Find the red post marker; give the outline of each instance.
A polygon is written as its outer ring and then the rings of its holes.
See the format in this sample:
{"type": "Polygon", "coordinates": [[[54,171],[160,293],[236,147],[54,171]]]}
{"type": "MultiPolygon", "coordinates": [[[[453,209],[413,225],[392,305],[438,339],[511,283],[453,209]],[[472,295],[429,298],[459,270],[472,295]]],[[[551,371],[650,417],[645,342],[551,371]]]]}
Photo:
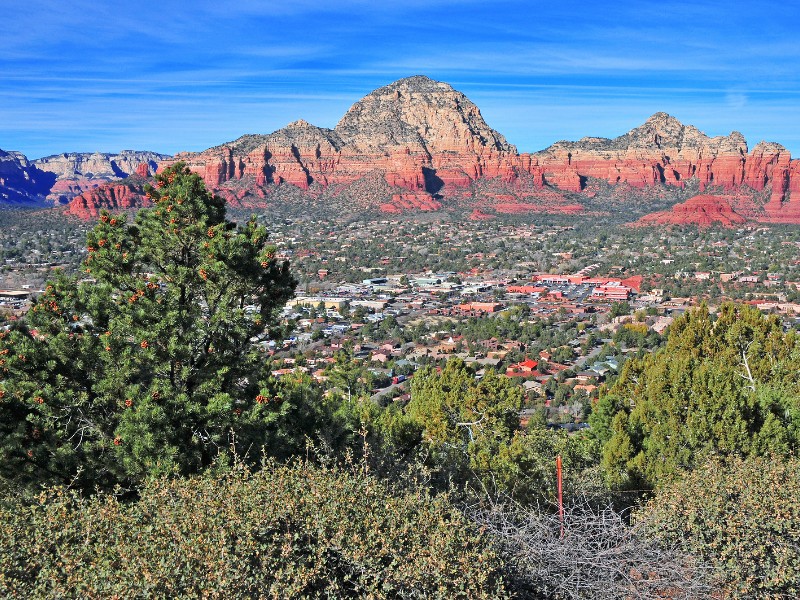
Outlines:
{"type": "Polygon", "coordinates": [[[562,482],[562,460],[560,455],[557,455],[556,460],[557,484],[557,493],[560,529],[560,538],[563,539],[564,535],[564,510],[563,505],[562,482]]]}

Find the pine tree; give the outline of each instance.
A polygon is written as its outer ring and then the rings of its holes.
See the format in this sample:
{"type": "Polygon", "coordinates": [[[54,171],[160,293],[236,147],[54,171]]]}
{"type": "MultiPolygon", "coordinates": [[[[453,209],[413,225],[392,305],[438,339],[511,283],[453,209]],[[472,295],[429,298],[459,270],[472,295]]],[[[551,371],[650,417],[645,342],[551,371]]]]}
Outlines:
{"type": "Polygon", "coordinates": [[[795,454],[800,446],[800,389],[796,375],[800,367],[800,338],[793,332],[784,332],[778,319],[773,316],[764,316],[754,307],[725,303],[714,320],[706,305],[691,311],[673,323],[665,348],[639,359],[629,360],[616,384],[598,401],[597,414],[590,420],[597,436],[604,444],[603,466],[611,484],[656,487],[683,469],[690,469],[712,456],[747,456],[774,453],[795,454]]]}
{"type": "Polygon", "coordinates": [[[225,201],[207,192],[202,179],[179,162],[156,176],[156,187],[146,191],[154,206],[140,211],[131,225],[124,216],[102,212],[98,224],[87,236],[88,256],[77,276],[57,275],[34,305],[23,323],[0,339],[0,472],[7,478],[21,482],[71,481],[85,488],[133,485],[156,474],[198,472],[231,448],[243,452],[288,436],[280,430],[284,421],[301,422],[295,406],[282,402],[265,366],[259,343],[265,340],[279,308],[288,300],[296,284],[286,264],[278,261],[265,229],[252,219],[241,227],[225,219],[225,201]]]}

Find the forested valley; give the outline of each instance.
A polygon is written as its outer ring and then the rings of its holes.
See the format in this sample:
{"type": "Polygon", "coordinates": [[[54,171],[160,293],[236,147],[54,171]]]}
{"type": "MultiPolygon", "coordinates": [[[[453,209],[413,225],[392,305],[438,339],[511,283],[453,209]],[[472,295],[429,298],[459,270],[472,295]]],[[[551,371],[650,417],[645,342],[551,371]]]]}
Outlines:
{"type": "MultiPolygon", "coordinates": [[[[348,261],[334,261],[335,234],[349,225],[331,225],[310,254],[296,230],[308,225],[227,214],[224,201],[208,192],[202,180],[179,163],[161,172],[148,194],[154,205],[133,215],[103,213],[60,271],[50,272],[24,317],[5,314],[0,339],[0,591],[5,597],[486,598],[795,598],[800,592],[800,335],[797,324],[744,301],[773,295],[769,277],[728,286],[687,276],[686,272],[758,269],[796,280],[796,232],[786,230],[785,245],[753,230],[750,255],[736,255],[733,266],[712,249],[736,245],[733,232],[693,230],[665,233],[668,243],[657,248],[657,232],[597,233],[592,245],[609,249],[601,258],[585,255],[557,233],[532,257],[518,236],[498,244],[479,234],[469,252],[451,248],[450,240],[398,257],[387,241],[364,241],[348,261]],[[695,297],[699,301],[675,313],[661,333],[651,328],[658,315],[619,301],[584,318],[564,307],[543,318],[513,294],[510,281],[490,298],[470,297],[469,314],[457,319],[438,306],[436,318],[405,322],[348,304],[335,317],[361,323],[353,339],[333,344],[324,301],[285,313],[297,290],[320,294],[335,270],[344,284],[401,270],[448,271],[452,286],[463,286],[462,275],[479,266],[512,270],[527,258],[531,272],[595,270],[647,274],[641,293],[695,297]],[[358,356],[369,343],[389,342],[391,372],[369,369],[358,356]],[[314,369],[280,369],[316,360],[314,344],[333,349],[316,378],[314,369]],[[545,383],[538,388],[522,386],[514,371],[529,363],[545,383]],[[281,347],[303,320],[310,322],[306,346],[281,347]],[[417,341],[428,351],[404,362],[390,352],[417,341]],[[688,236],[708,250],[695,262],[678,247],[688,236]],[[587,366],[606,359],[619,368],[607,375],[586,373],[587,366]],[[622,242],[635,238],[653,247],[633,257],[622,242]],[[477,314],[475,305],[503,304],[500,314],[477,314]],[[517,343],[489,363],[500,339],[517,343]]],[[[422,236],[413,223],[401,224],[403,235],[422,236]]],[[[64,225],[65,240],[84,234],[64,225]]],[[[7,262],[25,254],[4,248],[7,262]]]]}

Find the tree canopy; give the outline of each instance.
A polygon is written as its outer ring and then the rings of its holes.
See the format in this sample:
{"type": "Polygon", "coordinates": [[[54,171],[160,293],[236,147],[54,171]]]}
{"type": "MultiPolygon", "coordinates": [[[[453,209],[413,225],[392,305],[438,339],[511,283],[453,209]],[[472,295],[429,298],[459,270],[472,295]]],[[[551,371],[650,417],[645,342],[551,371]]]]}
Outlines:
{"type": "Polygon", "coordinates": [[[290,401],[269,378],[260,349],[278,310],[292,294],[295,283],[287,264],[277,261],[265,229],[252,219],[240,227],[225,218],[225,202],[207,191],[201,178],[179,163],[156,175],[156,187],[146,189],[153,206],[139,211],[131,225],[124,216],[104,212],[87,237],[88,255],[78,276],[55,275],[20,326],[0,335],[2,378],[0,385],[0,468],[7,477],[19,481],[76,481],[83,486],[127,485],[159,473],[192,473],[208,465],[230,447],[242,451],[268,443],[283,419],[302,423],[290,401]]]}
{"type": "Polygon", "coordinates": [[[602,462],[611,484],[625,486],[656,486],[678,471],[700,464],[710,456],[784,454],[794,453],[800,443],[800,383],[797,378],[800,367],[800,339],[795,332],[784,332],[777,317],[764,317],[758,310],[746,305],[724,304],[714,319],[706,306],[690,311],[673,323],[666,346],[655,353],[627,362],[618,381],[600,400],[590,421],[596,436],[605,443],[602,462]]]}

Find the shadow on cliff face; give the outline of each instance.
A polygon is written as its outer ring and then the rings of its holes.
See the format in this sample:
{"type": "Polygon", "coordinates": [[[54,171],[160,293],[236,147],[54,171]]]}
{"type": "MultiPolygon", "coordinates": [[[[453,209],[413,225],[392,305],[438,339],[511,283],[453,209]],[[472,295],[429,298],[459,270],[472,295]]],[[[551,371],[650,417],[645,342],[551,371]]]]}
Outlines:
{"type": "Polygon", "coordinates": [[[32,166],[31,169],[31,178],[33,195],[47,196],[57,181],[57,175],[54,173],[42,170],[32,166]]]}
{"type": "Polygon", "coordinates": [[[13,171],[7,174],[0,174],[4,176],[0,180],[0,199],[16,203],[37,203],[43,201],[50,192],[57,180],[57,174],[41,170],[31,165],[13,171]]]}
{"type": "Polygon", "coordinates": [[[424,167],[422,169],[425,185],[425,190],[435,198],[442,197],[438,194],[444,185],[444,181],[436,175],[435,169],[424,167]]]}

